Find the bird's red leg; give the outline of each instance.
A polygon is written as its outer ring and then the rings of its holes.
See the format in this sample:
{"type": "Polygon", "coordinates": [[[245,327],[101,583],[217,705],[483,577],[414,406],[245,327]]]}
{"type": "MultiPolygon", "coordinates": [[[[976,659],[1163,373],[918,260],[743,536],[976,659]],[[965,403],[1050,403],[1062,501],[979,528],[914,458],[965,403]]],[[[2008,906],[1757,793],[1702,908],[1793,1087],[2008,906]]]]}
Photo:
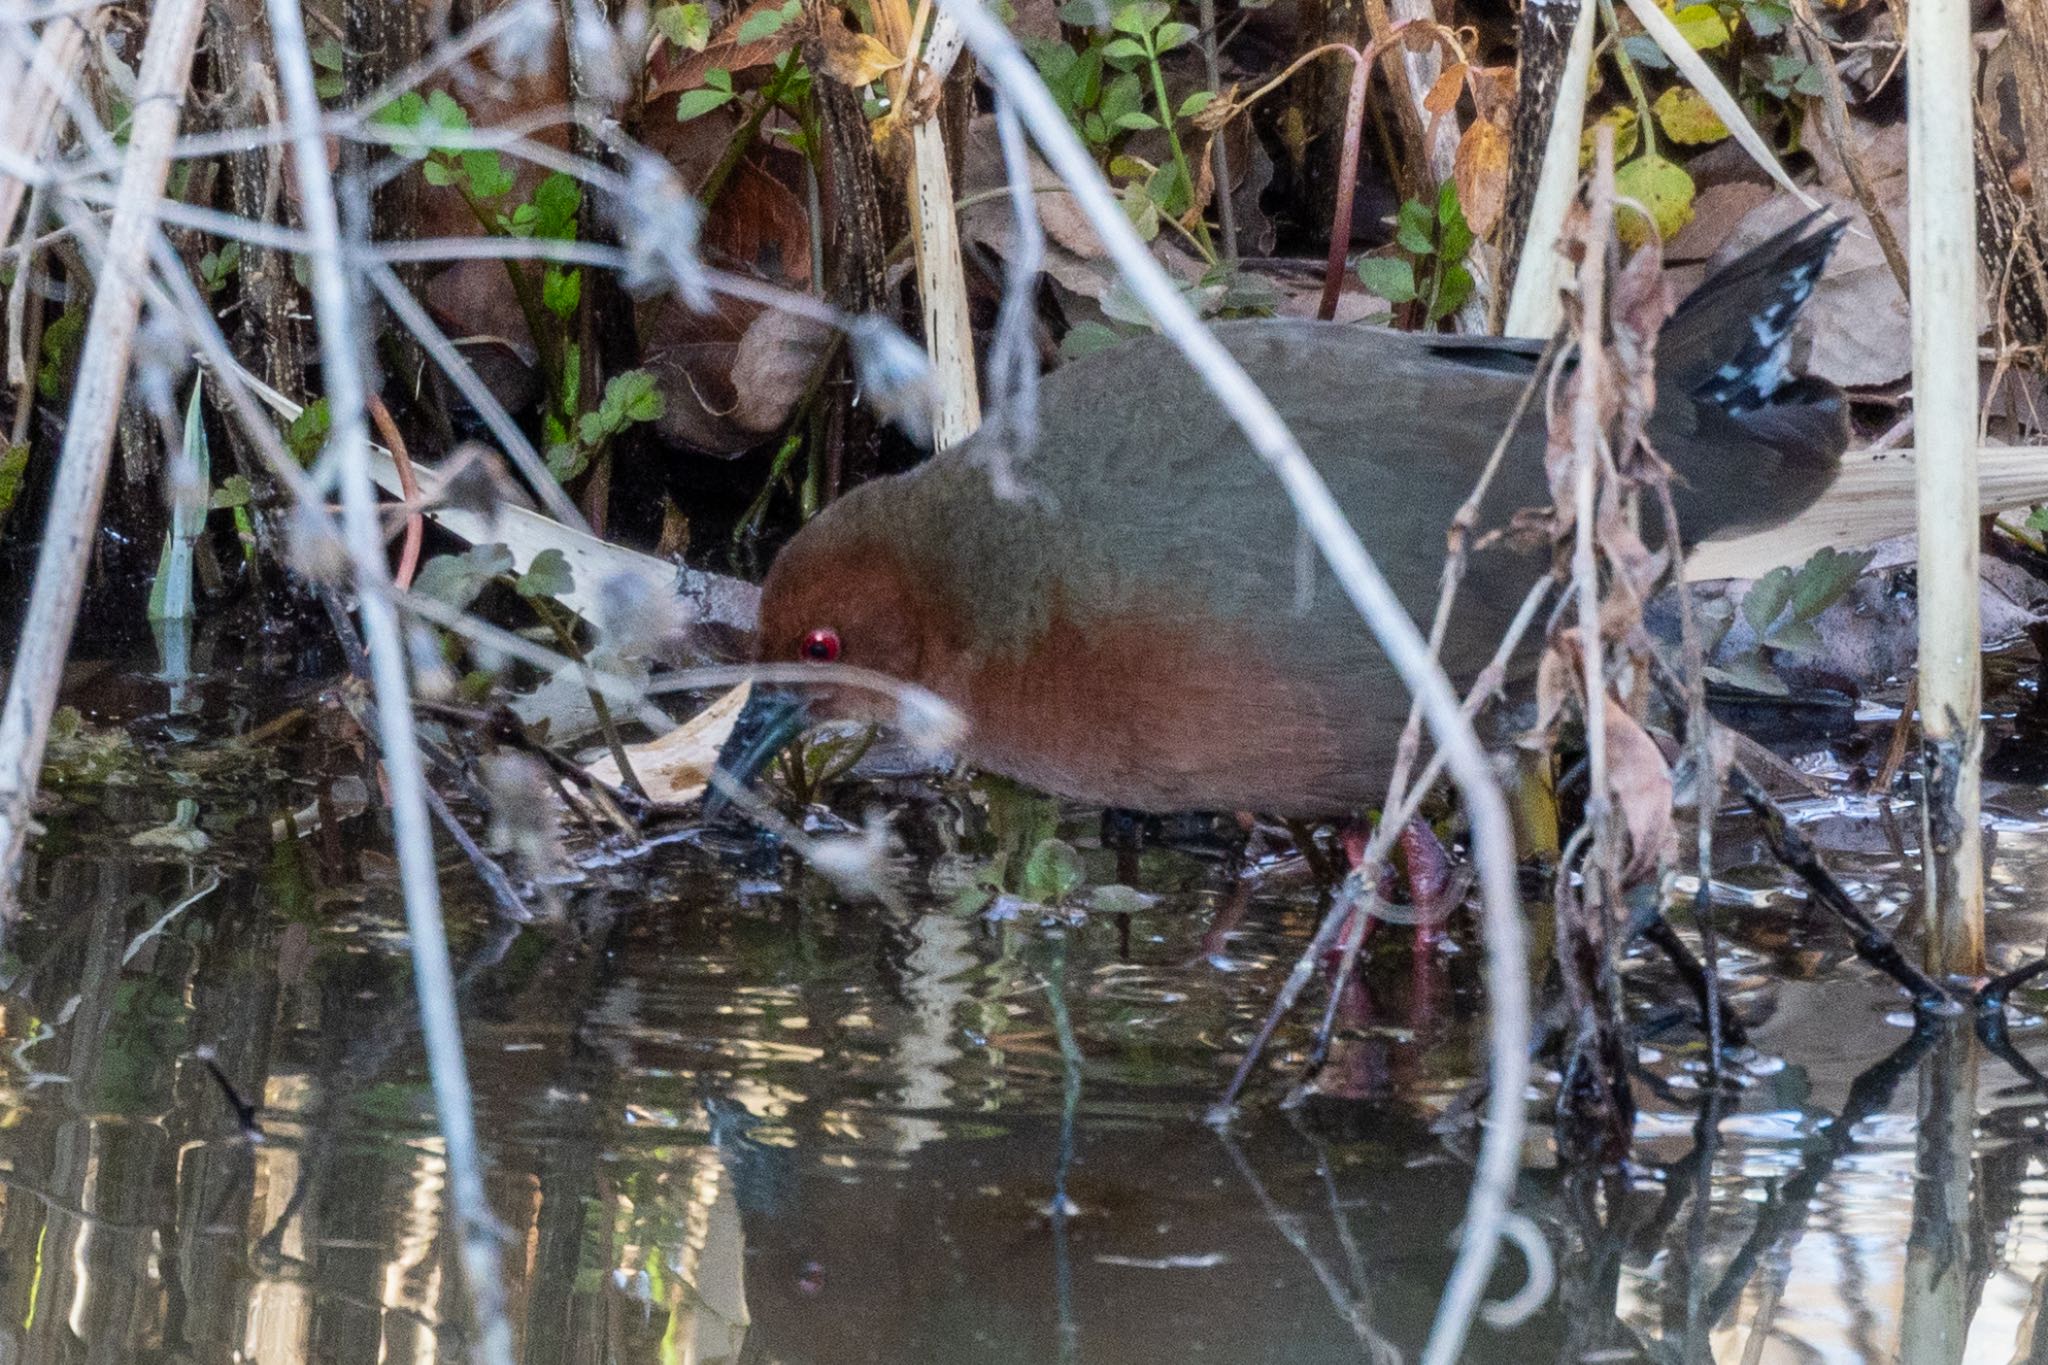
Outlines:
{"type": "Polygon", "coordinates": [[[1450,890],[1452,878],[1450,856],[1429,825],[1420,818],[1411,819],[1400,833],[1399,841],[1407,871],[1410,899],[1419,919],[1412,948],[1412,980],[1413,1012],[1418,1027],[1433,1017],[1443,919],[1449,907],[1443,903],[1450,890]]]}
{"type": "MultiPolygon", "coordinates": [[[[1453,881],[1450,858],[1428,823],[1417,816],[1404,826],[1397,840],[1405,868],[1410,902],[1416,910],[1417,926],[1413,949],[1413,992],[1416,1020],[1425,1020],[1432,1015],[1444,908],[1441,904],[1453,881]]],[[[1348,862],[1355,870],[1363,861],[1370,830],[1360,822],[1345,829],[1340,837],[1348,862]]],[[[1392,902],[1399,878],[1391,863],[1381,870],[1378,889],[1381,901],[1392,902]]],[[[1369,919],[1362,930],[1361,944],[1369,940],[1379,921],[1369,919]]],[[[1327,965],[1334,970],[1341,955],[1334,947],[1327,956],[1327,965]]],[[[1335,940],[1339,945],[1354,929],[1348,920],[1335,940]]]]}

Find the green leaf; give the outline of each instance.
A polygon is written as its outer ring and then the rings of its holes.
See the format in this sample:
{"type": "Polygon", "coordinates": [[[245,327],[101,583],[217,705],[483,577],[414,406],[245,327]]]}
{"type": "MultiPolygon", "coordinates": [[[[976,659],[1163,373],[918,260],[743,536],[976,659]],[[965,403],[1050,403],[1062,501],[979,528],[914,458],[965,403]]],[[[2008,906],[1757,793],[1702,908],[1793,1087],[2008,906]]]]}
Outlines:
{"type": "Polygon", "coordinates": [[[557,317],[566,321],[575,313],[580,301],[581,272],[577,269],[564,270],[551,266],[543,271],[542,300],[545,307],[557,317]]]}
{"type": "Polygon", "coordinates": [[[1846,594],[1873,559],[1875,551],[1845,553],[1826,547],[1816,552],[1797,572],[1793,582],[1788,604],[1790,618],[1795,621],[1810,621],[1846,594]]]}
{"type": "Polygon", "coordinates": [[[1703,671],[1707,680],[1726,686],[1770,696],[1784,696],[1789,694],[1789,687],[1772,672],[1756,652],[1752,651],[1727,661],[1723,666],[1708,665],[1703,671]]]}
{"type": "Polygon", "coordinates": [[[1103,119],[1113,126],[1124,115],[1142,109],[1143,91],[1139,78],[1135,73],[1125,72],[1112,79],[1101,91],[1100,112],[1103,119]]]}
{"type": "Polygon", "coordinates": [[[574,591],[573,575],[565,557],[559,549],[550,548],[542,551],[535,556],[525,573],[521,574],[515,582],[515,592],[527,599],[542,598],[559,599],[574,591]]]}
{"type": "Polygon", "coordinates": [[[1192,201],[1192,187],[1182,175],[1177,163],[1169,162],[1153,172],[1146,182],[1146,193],[1163,213],[1177,217],[1186,212],[1192,201]]]}
{"type": "Polygon", "coordinates": [[[2036,531],[2048,531],[2048,505],[2042,505],[2032,509],[2027,518],[2025,524],[2028,529],[2036,531]]]}
{"type": "Polygon", "coordinates": [[[202,282],[209,292],[216,292],[226,284],[238,267],[241,248],[240,242],[229,241],[216,252],[207,252],[199,259],[198,266],[202,282]]]}
{"type": "Polygon", "coordinates": [[[464,553],[438,555],[426,561],[415,580],[414,591],[458,610],[466,610],[494,579],[513,570],[513,558],[508,548],[500,542],[476,545],[464,553]]]}
{"type": "Polygon", "coordinates": [[[1654,39],[1645,34],[1635,34],[1623,39],[1621,46],[1630,59],[1640,67],[1653,70],[1671,70],[1672,63],[1654,39]]]}
{"type": "Polygon", "coordinates": [[[1699,51],[1713,51],[1727,44],[1731,36],[1727,23],[1713,4],[1697,3],[1680,8],[1671,17],[1674,24],[1690,46],[1699,51]]]}
{"type": "Polygon", "coordinates": [[[1794,13],[1789,7],[1774,0],[1747,0],[1743,7],[1743,18],[1758,37],[1776,37],[1793,21],[1794,13]]]}
{"type": "Polygon", "coordinates": [[[549,445],[545,453],[544,462],[551,475],[560,483],[566,484],[581,474],[589,465],[588,455],[582,447],[574,443],[565,441],[549,445]]]}
{"type": "Polygon", "coordinates": [[[458,183],[458,176],[456,170],[441,160],[429,158],[422,167],[423,177],[430,186],[443,187],[458,183]]]}
{"type": "Polygon", "coordinates": [[[1435,322],[1457,311],[1470,296],[1473,286],[1473,278],[1467,268],[1458,264],[1448,264],[1444,268],[1438,282],[1436,298],[1428,310],[1428,321],[1435,322]]]}
{"type": "Polygon", "coordinates": [[[653,422],[665,414],[665,403],[651,372],[644,370],[630,370],[609,379],[601,404],[601,411],[618,414],[615,431],[633,423],[653,422]]]}
{"type": "Polygon", "coordinates": [[[576,239],[576,219],[581,203],[581,188],[574,178],[560,172],[549,174],[536,189],[532,202],[515,207],[508,226],[513,235],[550,240],[570,241],[576,239]]]}
{"type": "Polygon", "coordinates": [[[23,485],[31,447],[25,443],[10,445],[0,452],[0,521],[4,521],[19,495],[23,485]]]}
{"type": "Polygon", "coordinates": [[[1823,640],[1812,621],[1789,619],[1776,627],[1764,642],[1773,649],[1797,652],[1812,655],[1821,653],[1824,649],[1823,640]]]}
{"type": "Polygon", "coordinates": [[[500,154],[494,149],[472,149],[461,152],[459,160],[471,195],[480,199],[496,198],[510,191],[515,183],[512,174],[504,168],[500,154]]]}
{"type": "Polygon", "coordinates": [[[1143,43],[1130,37],[1120,37],[1109,42],[1102,50],[1105,58],[1120,65],[1127,65],[1146,60],[1150,54],[1143,43]]]}
{"type": "Polygon", "coordinates": [[[1434,231],[1434,216],[1430,208],[1417,201],[1410,200],[1403,203],[1398,211],[1395,239],[1400,246],[1418,256],[1431,254],[1435,250],[1434,231]]]}
{"type": "Polygon", "coordinates": [[[1125,340],[1124,336],[1105,324],[1092,321],[1081,321],[1070,328],[1060,343],[1060,353],[1063,360],[1073,361],[1119,345],[1125,340]]]}
{"type": "Polygon", "coordinates": [[[1142,37],[1153,32],[1169,15],[1171,8],[1160,0],[1135,0],[1117,8],[1112,19],[1112,26],[1116,31],[1142,37]]]}
{"type": "Polygon", "coordinates": [[[1155,53],[1162,55],[1186,44],[1198,36],[1199,30],[1193,25],[1179,22],[1163,24],[1155,33],[1153,39],[1155,53]]]}
{"type": "Polygon", "coordinates": [[[209,503],[210,511],[246,507],[250,502],[253,495],[252,487],[247,477],[239,473],[227,477],[212,494],[209,503]]]}
{"type": "Polygon", "coordinates": [[[1602,124],[1614,128],[1614,153],[1617,163],[1622,163],[1634,154],[1640,142],[1641,133],[1639,117],[1634,107],[1624,105],[1608,111],[1581,133],[1580,166],[1583,171],[1591,167],[1595,148],[1595,132],[1602,124]]]}
{"type": "Polygon", "coordinates": [[[37,373],[37,390],[45,399],[54,400],[59,396],[72,355],[81,336],[87,314],[83,307],[73,304],[45,328],[41,344],[42,361],[37,373]]]}
{"type": "Polygon", "coordinates": [[[1122,115],[1116,120],[1115,128],[1125,131],[1149,131],[1160,127],[1159,121],[1143,111],[1133,111],[1122,115]]]}
{"type": "Polygon", "coordinates": [[[1667,242],[1693,217],[1694,182],[1685,169],[1655,154],[1646,154],[1622,166],[1614,175],[1617,199],[1634,202],[1617,205],[1617,232],[1629,246],[1639,246],[1651,238],[1650,225],[1645,223],[1638,206],[1652,216],[1658,238],[1667,242]]]}
{"type": "Polygon", "coordinates": [[[1768,636],[1771,625],[1778,619],[1791,595],[1794,575],[1789,567],[1779,566],[1757,580],[1742,600],[1742,615],[1760,640],[1768,636]]]}
{"type": "Polygon", "coordinates": [[[728,68],[715,67],[706,71],[704,79],[707,87],[723,90],[729,93],[733,91],[733,76],[728,68]]]}
{"type": "Polygon", "coordinates": [[[684,3],[663,6],[654,13],[654,21],[657,28],[668,41],[680,49],[695,52],[703,51],[708,45],[710,34],[710,14],[707,6],[700,3],[684,3]]]}
{"type": "Polygon", "coordinates": [[[1176,117],[1184,119],[1192,117],[1210,105],[1217,97],[1215,92],[1204,89],[1191,92],[1183,101],[1176,112],[1176,117]]]}
{"type": "Polygon", "coordinates": [[[327,440],[331,423],[330,411],[327,399],[323,397],[310,402],[288,426],[285,435],[285,444],[302,465],[310,465],[317,456],[327,440]]]}
{"type": "Polygon", "coordinates": [[[1366,256],[1358,262],[1357,271],[1366,288],[1373,294],[1394,304],[1406,303],[1418,297],[1412,262],[1395,257],[1380,257],[1366,256]]]}
{"type": "Polygon", "coordinates": [[[731,92],[706,89],[684,91],[679,97],[676,110],[677,122],[686,122],[718,109],[734,98],[731,92]]]}
{"type": "Polygon", "coordinates": [[[424,97],[414,90],[404,93],[380,110],[373,120],[393,135],[393,149],[414,159],[421,159],[430,151],[453,152],[458,149],[448,146],[451,134],[467,133],[471,127],[466,112],[446,91],[436,90],[424,97]]]}
{"type": "Polygon", "coordinates": [[[1027,857],[1020,879],[1019,894],[1028,900],[1049,905],[1061,902],[1084,884],[1085,874],[1079,853],[1073,846],[1056,838],[1047,838],[1035,845],[1027,857]]]}
{"type": "Polygon", "coordinates": [[[781,30],[788,21],[788,17],[782,9],[762,11],[751,16],[740,28],[736,36],[737,43],[744,44],[756,42],[772,36],[781,30]]]}
{"type": "Polygon", "coordinates": [[[1437,209],[1437,218],[1439,226],[1438,255],[1442,260],[1454,262],[1462,259],[1473,244],[1474,236],[1464,215],[1454,182],[1447,180],[1441,187],[1437,209]]]}
{"type": "Polygon", "coordinates": [[[1158,207],[1148,192],[1144,181],[1134,180],[1126,184],[1120,197],[1123,208],[1142,240],[1149,242],[1157,236],[1160,224],[1158,207]]]}
{"type": "Polygon", "coordinates": [[[1069,0],[1058,8],[1058,16],[1063,23],[1080,28],[1099,28],[1110,21],[1111,8],[1106,0],[1069,0]]]}
{"type": "Polygon", "coordinates": [[[344,75],[345,50],[340,42],[331,38],[311,47],[309,54],[318,71],[315,82],[316,94],[323,99],[331,99],[343,93],[346,87],[344,75]]]}

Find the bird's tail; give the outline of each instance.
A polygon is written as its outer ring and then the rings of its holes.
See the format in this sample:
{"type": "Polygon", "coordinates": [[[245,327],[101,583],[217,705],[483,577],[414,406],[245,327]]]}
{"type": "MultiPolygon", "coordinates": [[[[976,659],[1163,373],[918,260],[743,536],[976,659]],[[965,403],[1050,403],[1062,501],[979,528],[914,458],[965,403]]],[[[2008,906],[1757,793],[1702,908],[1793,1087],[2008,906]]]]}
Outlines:
{"type": "Polygon", "coordinates": [[[1674,470],[1681,518],[1690,538],[1726,533],[1742,528],[1785,524],[1820,497],[1835,480],[1850,436],[1846,400],[1834,385],[1791,372],[1792,331],[1846,225],[1837,220],[1818,227],[1810,216],[1745,253],[1711,276],[1673,311],[1659,335],[1656,360],[1658,395],[1652,441],[1674,470]]]}
{"type": "Polygon", "coordinates": [[[1797,383],[1789,372],[1791,333],[1847,223],[1839,219],[1814,230],[1820,214],[1806,217],[1716,271],[1675,309],[1659,337],[1657,363],[1661,388],[1713,404],[1731,415],[1749,414],[1780,403],[1787,388],[1797,383]]]}

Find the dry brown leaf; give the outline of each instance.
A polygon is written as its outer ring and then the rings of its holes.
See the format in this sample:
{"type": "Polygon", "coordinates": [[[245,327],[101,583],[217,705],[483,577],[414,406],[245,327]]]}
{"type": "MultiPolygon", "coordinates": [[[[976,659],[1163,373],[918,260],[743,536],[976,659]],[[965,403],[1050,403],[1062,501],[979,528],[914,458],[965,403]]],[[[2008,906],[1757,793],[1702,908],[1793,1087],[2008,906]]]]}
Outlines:
{"type": "Polygon", "coordinates": [[[1629,834],[1629,855],[1624,867],[1624,883],[1635,884],[1655,874],[1664,862],[1676,856],[1676,833],[1672,818],[1673,783],[1670,769],[1657,742],[1627,710],[1610,696],[1605,698],[1606,746],[1609,792],[1629,834]]]}
{"type": "Polygon", "coordinates": [[[810,219],[803,203],[786,182],[798,163],[785,152],[760,160],[751,158],[740,163],[714,205],[703,229],[702,243],[707,253],[727,264],[804,291],[811,281],[810,219]],[[768,169],[769,164],[780,167],[779,174],[768,169]]]}
{"type": "Polygon", "coordinates": [[[874,36],[848,28],[839,22],[824,22],[821,33],[825,56],[824,64],[827,72],[842,83],[857,89],[873,83],[886,73],[901,66],[902,60],[874,36]]]}
{"type": "Polygon", "coordinates": [[[1484,239],[1498,220],[1504,204],[1509,148],[1509,136],[1501,126],[1487,119],[1481,119],[1470,125],[1460,139],[1455,158],[1454,172],[1459,201],[1468,224],[1477,238],[1484,239]]]}
{"type": "Polygon", "coordinates": [[[1424,109],[1433,115],[1445,115],[1455,109],[1467,75],[1467,68],[1463,63],[1446,67],[1424,98],[1424,109]]]}
{"type": "Polygon", "coordinates": [[[816,319],[788,311],[770,309],[758,316],[741,336],[730,374],[735,400],[729,419],[741,428],[764,436],[781,428],[807,392],[836,335],[832,328],[816,319]]]}
{"type": "Polygon", "coordinates": [[[1517,95],[1516,70],[1513,64],[1486,67],[1466,67],[1467,78],[1478,117],[1506,127],[1511,124],[1517,95]]]}
{"type": "MultiPolygon", "coordinates": [[[[650,799],[663,804],[684,804],[703,795],[721,747],[728,736],[751,689],[744,684],[729,691],[677,729],[644,744],[624,746],[630,764],[650,799]]],[[[623,778],[609,754],[585,766],[585,771],[595,779],[617,787],[623,778]]]]}

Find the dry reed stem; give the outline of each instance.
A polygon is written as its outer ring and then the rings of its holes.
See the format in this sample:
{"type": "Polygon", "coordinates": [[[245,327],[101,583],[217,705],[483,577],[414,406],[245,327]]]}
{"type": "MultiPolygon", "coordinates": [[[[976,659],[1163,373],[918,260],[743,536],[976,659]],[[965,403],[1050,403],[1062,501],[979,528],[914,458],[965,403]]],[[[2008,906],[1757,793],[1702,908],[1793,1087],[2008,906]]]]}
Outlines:
{"type": "Polygon", "coordinates": [[[1907,21],[1907,78],[1913,94],[1908,123],[1909,233],[1919,548],[1919,674],[1923,777],[1923,873],[1929,925],[1926,962],[1935,975],[1983,973],[1983,835],[1980,826],[1981,698],[1977,435],[1978,380],[1973,76],[1975,65],[1968,0],[1914,0],[1907,21]]]}
{"type": "MultiPolygon", "coordinates": [[[[50,21],[44,28],[34,50],[19,62],[24,69],[7,87],[16,91],[12,105],[0,117],[0,147],[28,159],[40,159],[46,155],[56,132],[62,92],[72,87],[85,54],[87,37],[98,25],[98,15],[89,22],[84,16],[50,21]]],[[[12,228],[28,185],[22,178],[0,173],[0,237],[12,228]]],[[[15,44],[6,44],[7,56],[15,56],[15,44]]],[[[0,17],[0,26],[12,22],[0,17]]]]}
{"type": "Polygon", "coordinates": [[[942,0],[980,60],[985,74],[1012,99],[1051,167],[1060,175],[1137,297],[1281,481],[1315,544],[1408,687],[1424,697],[1425,710],[1470,814],[1484,910],[1493,1090],[1459,1252],[1423,1358],[1426,1365],[1445,1365],[1459,1358],[1493,1270],[1518,1170],[1528,1072],[1529,1000],[1525,943],[1508,810],[1492,768],[1449,682],[1322,479],[1267,398],[1201,322],[1138,236],[1096,166],[1012,36],[975,0],[942,0]]]}
{"type": "Polygon", "coordinates": [[[155,7],[143,52],[129,140],[94,296],[27,611],[0,721],[0,923],[18,913],[18,885],[42,760],[68,648],[80,608],[138,322],[156,207],[163,193],[204,8],[203,0],[165,0],[155,7]]]}
{"type": "Polygon", "coordinates": [[[1505,336],[1551,336],[1563,320],[1559,293],[1569,279],[1569,267],[1558,251],[1568,213],[1576,193],[1587,87],[1592,61],[1595,0],[1582,0],[1559,90],[1503,325],[1505,336]]]}

